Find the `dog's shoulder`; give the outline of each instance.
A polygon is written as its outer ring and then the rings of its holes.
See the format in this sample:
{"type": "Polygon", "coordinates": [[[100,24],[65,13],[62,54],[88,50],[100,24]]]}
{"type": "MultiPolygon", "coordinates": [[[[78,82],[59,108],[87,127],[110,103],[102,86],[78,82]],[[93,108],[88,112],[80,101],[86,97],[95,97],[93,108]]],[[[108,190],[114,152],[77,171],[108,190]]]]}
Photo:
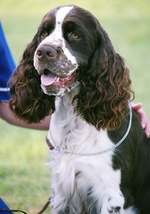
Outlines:
{"type": "MultiPolygon", "coordinates": [[[[129,173],[134,174],[134,169],[139,167],[138,163],[139,161],[139,157],[143,162],[143,157],[146,153],[149,158],[150,158],[150,139],[147,138],[141,125],[140,119],[138,114],[137,113],[133,111],[132,113],[132,117],[131,126],[128,133],[126,137],[120,145],[116,147],[112,160],[114,169],[120,169],[127,174],[129,173]]],[[[119,128],[108,132],[108,135],[113,142],[115,144],[116,144],[123,138],[126,133],[128,128],[129,128],[129,116],[130,118],[129,114],[124,120],[119,128]]]]}
{"type": "Polygon", "coordinates": [[[142,128],[139,116],[136,112],[132,111],[132,114],[131,127],[129,123],[131,115],[127,115],[122,122],[120,126],[116,129],[108,131],[108,135],[113,142],[115,144],[123,138],[129,128],[129,131],[125,139],[121,145],[120,144],[120,148],[126,144],[128,144],[132,142],[132,144],[135,143],[135,144],[143,140],[145,136],[143,128],[142,128]]]}
{"type": "MultiPolygon", "coordinates": [[[[138,208],[139,201],[143,201],[142,200],[141,194],[142,190],[146,188],[146,181],[149,186],[150,184],[150,169],[149,165],[150,161],[150,138],[147,138],[141,125],[140,119],[139,115],[135,112],[133,110],[132,115],[132,120],[131,127],[127,136],[120,146],[117,147],[115,151],[112,159],[112,163],[114,170],[120,169],[121,171],[121,189],[125,197],[125,207],[130,205],[132,204],[136,204],[138,208]]],[[[111,131],[108,133],[110,138],[115,144],[122,138],[126,131],[129,124],[129,115],[123,122],[121,126],[116,130],[111,131]]]]}

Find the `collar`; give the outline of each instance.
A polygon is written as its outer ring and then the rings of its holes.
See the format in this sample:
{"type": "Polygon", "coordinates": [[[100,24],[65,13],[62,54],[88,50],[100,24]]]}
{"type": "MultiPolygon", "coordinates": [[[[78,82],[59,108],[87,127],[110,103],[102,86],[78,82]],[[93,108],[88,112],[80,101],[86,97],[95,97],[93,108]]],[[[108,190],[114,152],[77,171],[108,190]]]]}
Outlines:
{"type": "Polygon", "coordinates": [[[122,138],[115,144],[109,148],[102,151],[100,151],[93,153],[82,153],[70,152],[67,150],[61,150],[61,148],[53,146],[54,145],[52,141],[51,143],[47,137],[46,138],[46,142],[48,146],[49,150],[53,150],[60,153],[65,154],[75,155],[82,156],[92,156],[99,155],[103,154],[107,152],[111,152],[115,150],[124,142],[128,135],[130,131],[132,123],[132,109],[130,101],[128,105],[129,107],[129,120],[127,129],[122,138]]]}
{"type": "Polygon", "coordinates": [[[49,149],[50,150],[54,150],[55,148],[46,136],[46,143],[49,149]]]}

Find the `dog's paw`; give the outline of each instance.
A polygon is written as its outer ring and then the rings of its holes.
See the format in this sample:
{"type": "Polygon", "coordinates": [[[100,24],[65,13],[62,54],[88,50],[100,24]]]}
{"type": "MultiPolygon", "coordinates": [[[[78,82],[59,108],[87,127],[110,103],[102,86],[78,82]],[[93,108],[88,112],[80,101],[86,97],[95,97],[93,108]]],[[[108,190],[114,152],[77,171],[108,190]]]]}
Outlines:
{"type": "Polygon", "coordinates": [[[107,203],[107,207],[108,213],[113,214],[121,214],[121,213],[123,209],[123,200],[122,202],[121,198],[116,197],[118,198],[110,198],[112,197],[108,198],[107,203]]]}
{"type": "Polygon", "coordinates": [[[123,214],[124,199],[122,195],[120,193],[118,196],[114,195],[115,196],[105,196],[103,202],[101,210],[101,214],[123,214]]]}

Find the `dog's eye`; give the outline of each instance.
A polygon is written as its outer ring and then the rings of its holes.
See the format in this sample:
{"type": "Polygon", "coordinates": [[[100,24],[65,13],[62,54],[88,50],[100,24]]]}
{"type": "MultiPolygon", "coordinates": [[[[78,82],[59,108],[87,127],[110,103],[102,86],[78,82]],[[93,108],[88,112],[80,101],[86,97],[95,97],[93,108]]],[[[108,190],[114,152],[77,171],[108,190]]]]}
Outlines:
{"type": "Polygon", "coordinates": [[[81,34],[79,32],[73,31],[75,32],[69,32],[67,35],[67,39],[70,41],[77,41],[81,40],[81,34]]]}
{"type": "Polygon", "coordinates": [[[43,31],[40,36],[41,41],[42,40],[48,36],[48,32],[47,31],[43,31]]]}

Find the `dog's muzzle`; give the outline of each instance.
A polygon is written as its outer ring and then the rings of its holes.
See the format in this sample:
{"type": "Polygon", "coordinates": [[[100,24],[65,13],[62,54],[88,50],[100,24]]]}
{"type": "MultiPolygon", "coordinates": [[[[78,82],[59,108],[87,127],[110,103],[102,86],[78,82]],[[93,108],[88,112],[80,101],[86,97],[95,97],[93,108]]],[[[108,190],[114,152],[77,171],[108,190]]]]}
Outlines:
{"type": "Polygon", "coordinates": [[[72,63],[66,56],[62,48],[58,46],[54,45],[43,44],[37,48],[34,58],[34,65],[36,69],[41,77],[41,86],[44,92],[45,93],[51,95],[58,95],[63,93],[67,90],[70,90],[73,86],[76,79],[76,71],[78,67],[78,63],[72,63]]]}

